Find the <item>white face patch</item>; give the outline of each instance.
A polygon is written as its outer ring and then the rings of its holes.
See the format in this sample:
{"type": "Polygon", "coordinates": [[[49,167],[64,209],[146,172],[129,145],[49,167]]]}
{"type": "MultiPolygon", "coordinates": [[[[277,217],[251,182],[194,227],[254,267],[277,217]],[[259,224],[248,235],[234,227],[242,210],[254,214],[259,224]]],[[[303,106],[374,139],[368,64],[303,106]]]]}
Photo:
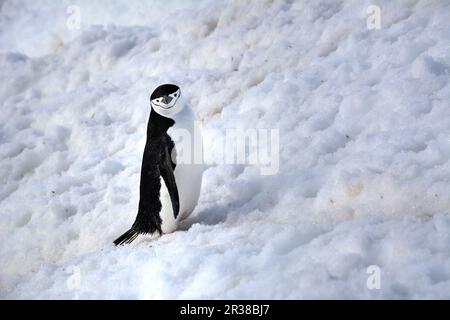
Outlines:
{"type": "Polygon", "coordinates": [[[161,97],[151,100],[151,105],[155,111],[161,115],[168,117],[177,113],[181,111],[183,107],[182,105],[178,104],[177,103],[177,102],[181,95],[181,93],[180,89],[175,92],[171,94],[166,97],[161,97]]]}

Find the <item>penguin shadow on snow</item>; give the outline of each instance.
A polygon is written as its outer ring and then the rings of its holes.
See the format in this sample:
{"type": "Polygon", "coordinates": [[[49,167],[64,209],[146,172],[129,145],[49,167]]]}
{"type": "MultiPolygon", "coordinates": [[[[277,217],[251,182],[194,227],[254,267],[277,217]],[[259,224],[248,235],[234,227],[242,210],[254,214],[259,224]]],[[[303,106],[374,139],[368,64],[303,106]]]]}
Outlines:
{"type": "Polygon", "coordinates": [[[198,224],[210,226],[215,225],[222,223],[226,221],[228,215],[232,209],[232,206],[228,205],[216,205],[207,209],[201,211],[195,215],[187,218],[181,221],[180,222],[179,226],[177,231],[188,231],[194,224],[198,224]]]}
{"type": "MultiPolygon", "coordinates": [[[[243,194],[239,193],[234,197],[225,201],[217,201],[217,199],[207,201],[192,215],[181,221],[178,227],[178,231],[188,231],[192,225],[197,224],[209,226],[217,225],[222,223],[232,216],[235,211],[251,211],[254,206],[251,202],[255,195],[257,195],[259,191],[251,182],[247,182],[241,181],[244,185],[240,185],[240,189],[247,190],[248,194],[243,194]]],[[[244,171],[246,167],[245,165],[235,165],[232,176],[226,178],[230,181],[224,184],[225,186],[232,190],[231,182],[236,180],[244,171]]],[[[199,203],[202,203],[202,195],[209,197],[211,193],[215,193],[217,191],[210,191],[208,192],[202,188],[202,192],[199,203]],[[210,193],[207,196],[206,193],[210,193]]]]}
{"type": "Polygon", "coordinates": [[[173,232],[160,235],[148,235],[142,236],[136,239],[133,243],[133,245],[147,245],[151,247],[153,245],[162,238],[166,239],[172,237],[176,237],[179,232],[188,232],[193,225],[198,224],[205,226],[212,226],[220,224],[226,221],[232,212],[241,207],[241,201],[237,201],[234,203],[216,204],[207,208],[208,209],[202,209],[190,216],[180,221],[177,230],[173,232]]]}

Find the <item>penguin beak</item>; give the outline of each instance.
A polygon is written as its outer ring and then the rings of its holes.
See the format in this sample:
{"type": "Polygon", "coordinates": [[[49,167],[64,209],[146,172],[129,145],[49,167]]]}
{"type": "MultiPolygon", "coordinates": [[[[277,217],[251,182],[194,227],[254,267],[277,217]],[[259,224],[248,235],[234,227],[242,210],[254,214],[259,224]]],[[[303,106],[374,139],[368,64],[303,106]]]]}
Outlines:
{"type": "Polygon", "coordinates": [[[169,104],[173,98],[169,96],[163,96],[163,103],[165,104],[169,104]]]}

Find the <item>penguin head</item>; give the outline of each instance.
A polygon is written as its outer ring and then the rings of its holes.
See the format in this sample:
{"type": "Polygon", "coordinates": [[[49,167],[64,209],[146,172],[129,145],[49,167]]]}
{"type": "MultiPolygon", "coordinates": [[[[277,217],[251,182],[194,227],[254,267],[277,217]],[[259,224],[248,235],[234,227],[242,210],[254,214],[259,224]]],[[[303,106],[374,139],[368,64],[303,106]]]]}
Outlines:
{"type": "Polygon", "coordinates": [[[181,103],[177,103],[181,95],[181,92],[179,87],[173,84],[164,84],[157,87],[153,92],[150,97],[151,107],[159,114],[166,117],[170,118],[182,110],[185,105],[181,103]]]}

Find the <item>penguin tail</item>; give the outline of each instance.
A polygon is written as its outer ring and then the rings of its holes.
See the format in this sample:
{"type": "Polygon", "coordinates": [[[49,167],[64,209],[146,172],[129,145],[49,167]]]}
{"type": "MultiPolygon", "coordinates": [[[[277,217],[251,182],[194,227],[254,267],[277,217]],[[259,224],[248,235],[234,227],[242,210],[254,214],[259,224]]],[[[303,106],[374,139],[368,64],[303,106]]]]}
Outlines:
{"type": "Polygon", "coordinates": [[[120,245],[129,244],[135,240],[138,237],[139,233],[132,228],[127,231],[122,235],[115,240],[114,243],[116,246],[120,245]]]}

